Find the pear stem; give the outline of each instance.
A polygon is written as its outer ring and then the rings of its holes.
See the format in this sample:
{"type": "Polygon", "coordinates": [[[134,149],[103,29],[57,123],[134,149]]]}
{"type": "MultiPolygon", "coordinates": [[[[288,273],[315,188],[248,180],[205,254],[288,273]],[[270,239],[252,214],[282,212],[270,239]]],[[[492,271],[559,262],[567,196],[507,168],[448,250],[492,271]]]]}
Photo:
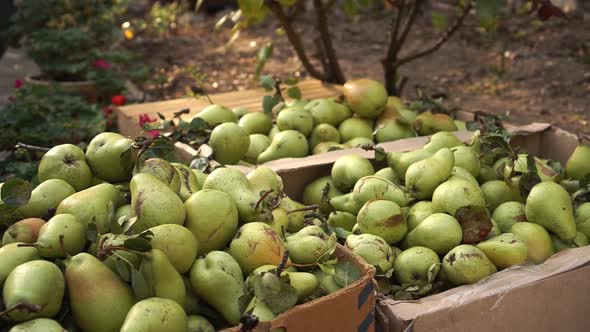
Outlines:
{"type": "Polygon", "coordinates": [[[40,245],[37,243],[21,243],[17,244],[17,247],[37,247],[40,245]]]}
{"type": "Polygon", "coordinates": [[[36,304],[21,303],[17,303],[17,304],[5,310],[0,312],[0,317],[4,317],[6,316],[11,312],[17,310],[21,310],[21,309],[30,313],[36,313],[42,310],[44,306],[36,304]]]}
{"type": "Polygon", "coordinates": [[[258,209],[262,201],[271,194],[274,190],[272,189],[265,191],[261,196],[257,202],[255,206],[255,209],[258,209]]]}
{"type": "Polygon", "coordinates": [[[26,144],[19,142],[15,145],[15,148],[20,148],[31,151],[46,152],[47,152],[51,149],[49,148],[43,147],[26,144]]]}
{"type": "Polygon", "coordinates": [[[64,234],[60,234],[59,237],[59,243],[60,247],[64,253],[66,257],[67,260],[70,260],[71,258],[71,256],[68,252],[65,247],[64,236],[64,234]]]}
{"type": "Polygon", "coordinates": [[[280,263],[277,268],[276,272],[276,276],[279,278],[285,267],[289,257],[289,251],[286,249],[285,249],[280,263]]]}
{"type": "Polygon", "coordinates": [[[313,211],[317,211],[315,210],[319,209],[319,205],[315,204],[314,205],[306,206],[302,208],[291,210],[287,211],[287,214],[296,213],[296,212],[313,211]]]}

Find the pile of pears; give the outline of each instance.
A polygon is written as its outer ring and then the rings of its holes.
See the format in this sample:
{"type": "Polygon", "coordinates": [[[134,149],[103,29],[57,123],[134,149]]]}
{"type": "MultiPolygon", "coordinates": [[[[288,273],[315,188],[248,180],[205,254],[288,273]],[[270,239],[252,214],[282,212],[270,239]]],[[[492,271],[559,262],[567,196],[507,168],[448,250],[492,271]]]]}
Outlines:
{"type": "Polygon", "coordinates": [[[465,123],[451,118],[445,114],[434,114],[429,111],[418,114],[396,97],[388,97],[387,91],[381,83],[370,79],[358,79],[346,82],[343,87],[343,95],[339,97],[309,100],[299,99],[289,101],[271,113],[251,112],[243,108],[229,109],[218,104],[209,105],[195,116],[205,121],[212,130],[209,141],[215,160],[222,164],[261,164],[283,158],[296,158],[335,150],[353,148],[418,136],[429,135],[441,131],[465,130],[465,123]]]}
{"type": "Polygon", "coordinates": [[[77,146],[69,144],[55,146],[43,156],[38,169],[38,184],[25,202],[15,207],[14,178],[0,185],[0,212],[10,211],[16,222],[1,221],[8,226],[0,235],[0,286],[1,290],[0,331],[26,331],[139,332],[144,331],[199,332],[219,330],[246,322],[252,327],[256,322],[267,321],[295,306],[337,291],[360,278],[360,268],[350,262],[336,259],[337,237],[314,206],[308,207],[284,195],[282,179],[268,167],[259,167],[246,175],[232,168],[219,167],[207,174],[179,163],[142,155],[133,147],[134,141],[116,133],[105,132],[96,136],[84,151],[77,146]]]}
{"type": "Polygon", "coordinates": [[[345,155],[335,161],[328,176],[320,177],[307,185],[303,194],[303,204],[317,204],[327,216],[327,222],[341,235],[347,248],[376,268],[380,291],[395,299],[415,299],[458,286],[475,283],[498,271],[517,265],[542,263],[559,250],[588,245],[590,236],[590,203],[577,200],[583,179],[590,180],[590,147],[580,144],[567,163],[564,172],[553,170],[549,161],[521,153],[510,157],[492,157],[481,148],[484,141],[478,130],[466,145],[451,132],[439,132],[431,136],[424,148],[407,152],[389,152],[379,161],[371,161],[357,155],[345,155]],[[532,181],[528,163],[534,163],[538,174],[537,181],[532,181]],[[531,182],[527,190],[522,190],[521,180],[531,182]],[[380,164],[385,167],[379,169],[374,166],[380,164]]]}

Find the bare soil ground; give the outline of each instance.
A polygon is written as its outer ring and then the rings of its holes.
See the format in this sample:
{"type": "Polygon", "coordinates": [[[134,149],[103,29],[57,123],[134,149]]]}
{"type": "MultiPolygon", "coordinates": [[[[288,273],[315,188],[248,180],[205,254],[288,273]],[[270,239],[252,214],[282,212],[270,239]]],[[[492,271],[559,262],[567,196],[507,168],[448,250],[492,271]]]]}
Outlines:
{"type": "MultiPolygon", "coordinates": [[[[515,123],[548,122],[574,132],[590,133],[590,1],[580,1],[580,10],[566,20],[553,19],[542,24],[531,24],[531,19],[513,19],[501,33],[494,38],[485,38],[477,31],[475,18],[469,17],[465,27],[437,52],[403,67],[402,74],[410,78],[403,97],[413,98],[416,94],[416,86],[428,93],[442,92],[448,94],[450,102],[465,110],[474,111],[479,110],[508,116],[508,121],[515,123]],[[505,62],[503,73],[499,73],[501,53],[504,46],[505,62]]],[[[207,76],[204,88],[211,93],[250,88],[256,85],[253,79],[257,53],[260,47],[273,39],[275,47],[273,56],[263,71],[279,77],[307,76],[286,38],[273,35],[278,25],[272,21],[244,31],[231,48],[224,47],[230,36],[229,28],[215,33],[213,26],[222,13],[213,16],[198,14],[189,26],[162,40],[133,46],[143,52],[146,62],[160,69],[170,80],[157,98],[173,98],[185,95],[185,88],[193,82],[181,70],[191,65],[207,76]]],[[[380,11],[366,12],[358,22],[352,22],[341,13],[332,14],[330,27],[346,78],[370,77],[383,80],[381,61],[387,48],[388,28],[392,13],[380,11]]],[[[437,34],[428,17],[422,17],[409,37],[407,52],[436,40],[437,34]]],[[[306,20],[297,27],[302,31],[313,32],[312,20],[306,20]]],[[[312,55],[314,48],[310,37],[305,41],[312,55]]]]}

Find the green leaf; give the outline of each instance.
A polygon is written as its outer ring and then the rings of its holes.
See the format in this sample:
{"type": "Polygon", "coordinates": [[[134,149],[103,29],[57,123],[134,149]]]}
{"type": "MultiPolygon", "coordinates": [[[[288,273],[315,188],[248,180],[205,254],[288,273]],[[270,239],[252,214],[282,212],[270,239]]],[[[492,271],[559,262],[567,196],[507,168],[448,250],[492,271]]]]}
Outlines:
{"type": "Polygon", "coordinates": [[[8,180],[1,185],[0,190],[0,199],[2,203],[10,208],[14,209],[18,208],[27,204],[30,198],[33,187],[31,183],[22,179],[18,178],[14,178],[8,180]]]}
{"type": "Polygon", "coordinates": [[[93,243],[97,243],[98,239],[98,235],[97,226],[95,222],[92,222],[87,225],[86,234],[86,239],[91,242],[93,243]]]}
{"type": "Polygon", "coordinates": [[[128,263],[121,259],[117,257],[115,259],[115,265],[117,272],[117,273],[121,278],[123,280],[126,282],[131,282],[131,271],[131,267],[128,263]]]}
{"type": "Polygon", "coordinates": [[[297,302],[297,290],[288,283],[283,281],[273,273],[262,273],[261,275],[257,274],[251,275],[254,294],[257,298],[265,303],[275,315],[277,315],[293,307],[297,302]]]}
{"type": "Polygon", "coordinates": [[[245,312],[246,310],[246,309],[254,297],[252,294],[248,293],[247,293],[239,297],[238,301],[240,312],[245,312]]]}
{"type": "Polygon", "coordinates": [[[287,84],[285,85],[291,86],[295,85],[299,83],[299,80],[296,78],[289,78],[283,81],[283,83],[287,84]]]}
{"type": "Polygon", "coordinates": [[[538,170],[537,168],[536,161],[533,155],[528,154],[526,157],[527,163],[527,169],[528,173],[537,174],[538,174],[538,170]]]}
{"type": "Polygon", "coordinates": [[[334,273],[333,277],[335,282],[342,287],[345,287],[353,283],[361,278],[361,271],[353,264],[351,262],[341,261],[334,265],[334,273]]]}
{"type": "Polygon", "coordinates": [[[434,11],[431,14],[432,23],[435,28],[440,31],[444,31],[447,28],[448,24],[448,20],[446,16],[441,13],[434,11]]]}
{"type": "Polygon", "coordinates": [[[321,263],[319,263],[318,266],[323,272],[330,275],[334,275],[335,271],[333,264],[321,263]]]}
{"type": "Polygon", "coordinates": [[[302,95],[300,89],[296,86],[292,86],[287,89],[287,94],[290,98],[297,99],[301,99],[302,95]]]}
{"type": "Polygon", "coordinates": [[[260,83],[263,88],[267,91],[271,91],[275,89],[276,87],[276,82],[271,76],[267,75],[264,75],[260,77],[260,83]]]}
{"type": "Polygon", "coordinates": [[[522,175],[519,181],[519,188],[520,192],[523,197],[527,197],[529,193],[535,185],[541,182],[542,181],[538,174],[529,172],[522,175]]]}
{"type": "Polygon", "coordinates": [[[272,55],[274,47],[273,43],[269,41],[264,47],[259,50],[257,57],[257,63],[255,71],[255,79],[258,79],[267,61],[272,55]]]}
{"type": "MultiPolygon", "coordinates": [[[[148,282],[146,278],[142,272],[133,268],[131,271],[131,282],[132,288],[135,294],[138,301],[141,300],[146,299],[152,296],[151,291],[151,287],[148,282]]],[[[139,269],[143,268],[143,263],[142,265],[139,269]]]]}
{"type": "Polygon", "coordinates": [[[203,119],[199,117],[193,117],[190,123],[190,130],[198,132],[198,131],[202,131],[208,128],[209,127],[206,121],[203,119]]]}
{"type": "Polygon", "coordinates": [[[130,238],[124,241],[123,246],[128,249],[131,250],[142,252],[146,252],[151,250],[152,248],[150,241],[144,238],[140,237],[136,237],[134,238],[130,238]]]}
{"type": "Polygon", "coordinates": [[[280,97],[278,96],[264,96],[263,99],[262,104],[263,112],[268,114],[272,114],[272,111],[275,106],[280,103],[280,97]]]}
{"type": "Polygon", "coordinates": [[[345,13],[349,18],[353,18],[357,13],[359,8],[357,2],[354,0],[344,0],[343,7],[345,13]]]}
{"type": "Polygon", "coordinates": [[[491,230],[493,225],[487,210],[484,206],[466,206],[458,209],[455,214],[455,217],[459,222],[463,231],[463,244],[475,244],[484,240],[491,230]]]}
{"type": "Polygon", "coordinates": [[[494,31],[498,28],[499,22],[499,18],[501,9],[505,6],[505,0],[476,0],[476,14],[482,27],[487,30],[494,31]]]}

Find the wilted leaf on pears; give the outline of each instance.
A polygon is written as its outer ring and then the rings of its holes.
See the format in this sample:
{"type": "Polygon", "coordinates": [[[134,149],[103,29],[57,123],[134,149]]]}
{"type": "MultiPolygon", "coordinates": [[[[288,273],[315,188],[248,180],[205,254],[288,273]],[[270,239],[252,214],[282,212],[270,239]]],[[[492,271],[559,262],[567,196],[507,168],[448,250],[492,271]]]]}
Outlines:
{"type": "Polygon", "coordinates": [[[534,173],[526,173],[520,178],[519,183],[519,188],[520,192],[523,197],[527,197],[529,193],[535,185],[542,182],[542,181],[538,174],[534,173]]]}
{"type": "Polygon", "coordinates": [[[131,282],[132,288],[135,294],[138,301],[148,298],[152,296],[151,292],[151,288],[144,274],[139,270],[132,268],[131,273],[131,282]]]}
{"type": "Polygon", "coordinates": [[[485,207],[481,206],[467,206],[458,209],[455,215],[455,217],[460,223],[463,233],[463,243],[468,244],[473,244],[478,243],[485,239],[485,238],[491,230],[493,226],[487,211],[485,207]]]}
{"type": "Polygon", "coordinates": [[[255,274],[251,276],[254,294],[257,298],[265,303],[271,310],[273,314],[277,315],[291,308],[296,304],[298,297],[296,289],[287,282],[284,282],[278,277],[275,274],[266,272],[261,274],[255,274]]]}
{"type": "Polygon", "coordinates": [[[15,178],[5,181],[0,188],[0,204],[6,205],[8,207],[14,209],[23,206],[27,204],[30,198],[33,187],[29,182],[19,178],[15,178]]]}
{"type": "Polygon", "coordinates": [[[141,252],[145,252],[149,251],[153,248],[152,247],[149,240],[139,237],[135,237],[137,238],[130,238],[124,241],[123,246],[128,249],[141,252]]]}
{"type": "Polygon", "coordinates": [[[94,243],[96,243],[98,239],[98,234],[97,227],[95,222],[92,222],[87,225],[86,235],[86,239],[91,242],[94,243]]]}
{"type": "Polygon", "coordinates": [[[121,259],[117,258],[115,258],[115,268],[116,266],[117,273],[121,278],[123,281],[128,282],[132,281],[131,278],[131,268],[129,264],[121,259]]]}
{"type": "Polygon", "coordinates": [[[350,262],[339,262],[334,265],[334,273],[333,277],[334,281],[342,287],[345,287],[353,283],[361,278],[361,271],[355,265],[350,262]]]}

